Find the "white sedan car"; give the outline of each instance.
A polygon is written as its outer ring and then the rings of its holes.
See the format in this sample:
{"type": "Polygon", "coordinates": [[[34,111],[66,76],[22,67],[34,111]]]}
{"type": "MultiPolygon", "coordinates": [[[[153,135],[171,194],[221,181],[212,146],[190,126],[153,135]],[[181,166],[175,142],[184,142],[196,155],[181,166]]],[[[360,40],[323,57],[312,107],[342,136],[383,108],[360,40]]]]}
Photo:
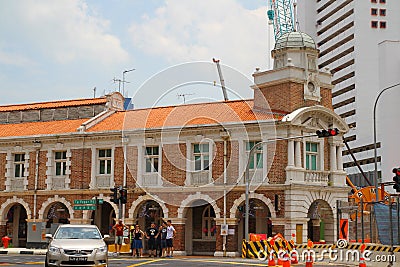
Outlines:
{"type": "Polygon", "coordinates": [[[50,241],[46,255],[45,263],[45,267],[55,267],[78,266],[108,267],[108,251],[107,246],[103,239],[99,230],[96,225],[74,225],[66,224],[59,226],[53,236],[50,234],[46,234],[46,237],[50,239],[50,241]]]}

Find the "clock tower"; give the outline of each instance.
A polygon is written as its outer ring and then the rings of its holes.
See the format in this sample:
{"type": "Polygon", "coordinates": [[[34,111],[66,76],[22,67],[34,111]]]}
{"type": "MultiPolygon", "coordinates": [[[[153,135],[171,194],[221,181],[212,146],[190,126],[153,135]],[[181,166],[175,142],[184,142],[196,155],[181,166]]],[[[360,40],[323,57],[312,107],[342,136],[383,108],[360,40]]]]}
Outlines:
{"type": "Polygon", "coordinates": [[[260,110],[266,110],[270,108],[276,110],[280,110],[286,112],[291,112],[299,108],[307,106],[320,105],[332,109],[331,90],[333,86],[331,83],[331,74],[328,69],[322,71],[318,69],[317,62],[319,51],[316,47],[314,40],[307,34],[300,32],[292,32],[284,34],[277,40],[274,48],[271,53],[274,60],[273,70],[261,72],[257,70],[253,75],[255,84],[251,87],[254,89],[254,108],[260,110]]]}

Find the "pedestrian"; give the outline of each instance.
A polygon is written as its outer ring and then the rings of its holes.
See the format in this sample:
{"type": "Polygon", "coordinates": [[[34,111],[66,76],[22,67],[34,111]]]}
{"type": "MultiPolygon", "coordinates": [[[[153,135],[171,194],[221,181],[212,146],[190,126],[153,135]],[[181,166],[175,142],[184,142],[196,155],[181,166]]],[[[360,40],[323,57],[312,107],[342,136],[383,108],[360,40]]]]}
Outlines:
{"type": "Polygon", "coordinates": [[[160,257],[162,256],[161,239],[161,234],[162,228],[161,224],[158,228],[158,233],[156,239],[156,256],[160,257]]]}
{"type": "Polygon", "coordinates": [[[163,221],[162,224],[159,234],[160,238],[161,248],[161,252],[160,250],[161,256],[159,257],[165,257],[166,255],[166,251],[167,247],[166,243],[167,231],[167,225],[165,221],[163,221]]]}
{"type": "Polygon", "coordinates": [[[176,234],[176,230],[175,229],[172,225],[172,224],[171,220],[168,220],[167,223],[167,229],[166,240],[167,252],[167,256],[165,257],[172,258],[173,256],[173,249],[174,251],[173,244],[173,238],[174,238],[176,234]]]}
{"type": "Polygon", "coordinates": [[[144,235],[143,231],[140,228],[139,224],[136,224],[135,228],[133,231],[133,237],[132,250],[136,249],[136,252],[138,252],[137,257],[142,257],[143,253],[143,246],[142,242],[144,235]]]}
{"type": "Polygon", "coordinates": [[[114,241],[115,249],[115,253],[117,257],[120,253],[123,241],[123,232],[126,227],[123,223],[121,218],[118,221],[112,228],[115,232],[115,243],[114,241]]]}
{"type": "Polygon", "coordinates": [[[158,230],[154,222],[152,222],[150,228],[149,227],[146,231],[146,237],[148,240],[149,257],[156,257],[156,241],[158,234],[158,230]]]}

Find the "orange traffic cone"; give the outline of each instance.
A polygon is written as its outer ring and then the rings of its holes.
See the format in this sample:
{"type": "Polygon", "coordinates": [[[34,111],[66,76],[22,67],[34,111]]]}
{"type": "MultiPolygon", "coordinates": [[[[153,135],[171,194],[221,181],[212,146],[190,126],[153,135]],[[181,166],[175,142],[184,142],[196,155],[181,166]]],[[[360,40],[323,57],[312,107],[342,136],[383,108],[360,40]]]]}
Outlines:
{"type": "Polygon", "coordinates": [[[308,255],[306,259],[306,263],[305,267],[312,267],[313,265],[313,260],[311,255],[309,255],[309,257],[308,255]]]}
{"type": "Polygon", "coordinates": [[[268,259],[268,266],[276,266],[275,258],[273,254],[271,253],[269,258],[268,259]]]}
{"type": "Polygon", "coordinates": [[[360,248],[361,255],[360,258],[359,263],[359,267],[367,267],[364,256],[363,255],[364,251],[366,247],[365,243],[364,245],[363,243],[360,248]]]}
{"type": "Polygon", "coordinates": [[[291,261],[288,254],[286,254],[283,260],[283,262],[282,266],[285,267],[290,267],[291,265],[291,261]]]}

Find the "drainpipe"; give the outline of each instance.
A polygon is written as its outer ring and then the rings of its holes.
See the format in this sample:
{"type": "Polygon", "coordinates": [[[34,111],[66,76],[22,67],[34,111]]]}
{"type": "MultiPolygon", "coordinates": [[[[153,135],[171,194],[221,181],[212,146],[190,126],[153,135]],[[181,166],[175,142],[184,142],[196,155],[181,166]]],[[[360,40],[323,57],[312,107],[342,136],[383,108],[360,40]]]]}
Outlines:
{"type": "MultiPolygon", "coordinates": [[[[123,167],[123,188],[126,188],[127,184],[127,164],[126,166],[127,158],[127,145],[126,138],[125,136],[123,147],[123,158],[124,156],[123,162],[124,166],[123,167]]],[[[122,218],[125,219],[125,204],[123,204],[122,207],[122,218]]]]}
{"type": "MultiPolygon", "coordinates": [[[[224,140],[224,158],[223,162],[224,168],[223,176],[224,182],[224,202],[223,207],[224,211],[224,224],[226,224],[226,211],[227,207],[226,199],[227,190],[226,192],[227,178],[227,142],[228,141],[224,140]]],[[[223,256],[226,257],[226,248],[227,238],[225,234],[223,237],[223,256]]]]}
{"type": "Polygon", "coordinates": [[[34,142],[34,146],[36,149],[35,168],[35,174],[34,193],[34,198],[33,209],[34,207],[33,214],[33,218],[34,222],[36,222],[37,204],[37,192],[39,173],[39,154],[41,146],[41,142],[35,140],[34,142]]]}

